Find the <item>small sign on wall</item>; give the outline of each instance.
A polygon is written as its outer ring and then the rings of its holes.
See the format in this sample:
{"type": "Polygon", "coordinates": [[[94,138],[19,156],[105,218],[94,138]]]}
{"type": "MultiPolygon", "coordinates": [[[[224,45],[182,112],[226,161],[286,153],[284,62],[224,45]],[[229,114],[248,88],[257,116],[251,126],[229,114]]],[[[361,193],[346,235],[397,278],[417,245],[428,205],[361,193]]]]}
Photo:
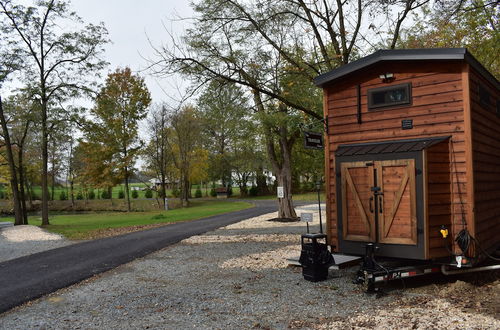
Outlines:
{"type": "Polygon", "coordinates": [[[280,198],[284,198],[284,187],[282,186],[278,186],[277,189],[277,197],[280,198]]]}
{"type": "Polygon", "coordinates": [[[404,119],[403,121],[402,119],[401,126],[403,130],[413,129],[413,120],[411,119],[404,119]]]}
{"type": "Polygon", "coordinates": [[[313,222],[313,213],[301,213],[300,217],[300,221],[303,222],[308,222],[306,223],[313,222]]]}

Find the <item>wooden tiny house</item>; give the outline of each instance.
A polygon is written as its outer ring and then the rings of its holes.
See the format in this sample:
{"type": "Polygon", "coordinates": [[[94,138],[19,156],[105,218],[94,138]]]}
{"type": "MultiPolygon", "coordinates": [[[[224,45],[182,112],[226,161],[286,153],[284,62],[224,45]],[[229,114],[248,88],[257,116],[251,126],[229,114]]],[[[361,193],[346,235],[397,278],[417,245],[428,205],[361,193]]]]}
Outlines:
{"type": "MultiPolygon", "coordinates": [[[[363,254],[366,242],[375,242],[379,248],[377,255],[400,258],[425,260],[448,256],[451,249],[458,251],[453,239],[465,227],[486,251],[496,247],[500,244],[500,108],[499,81],[490,73],[465,49],[414,49],[410,50],[383,50],[317,77],[315,83],[324,89],[324,112],[327,124],[326,151],[327,227],[329,244],[338,252],[350,254],[363,254]],[[439,231],[444,227],[450,231],[449,237],[444,239],[439,231]]],[[[469,254],[476,254],[471,247],[469,254]]]]}

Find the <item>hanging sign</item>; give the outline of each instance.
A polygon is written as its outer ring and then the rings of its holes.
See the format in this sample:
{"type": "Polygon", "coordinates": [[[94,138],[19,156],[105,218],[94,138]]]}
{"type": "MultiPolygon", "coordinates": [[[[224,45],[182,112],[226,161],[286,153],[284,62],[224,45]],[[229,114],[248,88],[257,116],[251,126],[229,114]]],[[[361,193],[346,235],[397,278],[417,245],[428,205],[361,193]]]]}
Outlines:
{"type": "Polygon", "coordinates": [[[312,132],[304,132],[305,144],[305,148],[314,149],[323,149],[323,135],[322,133],[312,132]]]}

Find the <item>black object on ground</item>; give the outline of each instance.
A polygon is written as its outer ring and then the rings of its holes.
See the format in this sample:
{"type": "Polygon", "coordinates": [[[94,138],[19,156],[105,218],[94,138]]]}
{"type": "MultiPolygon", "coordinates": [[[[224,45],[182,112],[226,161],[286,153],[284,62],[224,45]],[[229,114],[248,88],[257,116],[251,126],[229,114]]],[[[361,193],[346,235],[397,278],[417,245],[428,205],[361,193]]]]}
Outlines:
{"type": "Polygon", "coordinates": [[[331,253],[328,251],[326,241],[326,235],[321,233],[311,234],[313,233],[309,233],[301,235],[301,241],[302,249],[299,261],[302,266],[304,279],[309,281],[316,282],[326,280],[328,276],[328,271],[329,267],[334,261],[331,253]],[[324,243],[323,243],[318,240],[324,240],[324,243]]]}

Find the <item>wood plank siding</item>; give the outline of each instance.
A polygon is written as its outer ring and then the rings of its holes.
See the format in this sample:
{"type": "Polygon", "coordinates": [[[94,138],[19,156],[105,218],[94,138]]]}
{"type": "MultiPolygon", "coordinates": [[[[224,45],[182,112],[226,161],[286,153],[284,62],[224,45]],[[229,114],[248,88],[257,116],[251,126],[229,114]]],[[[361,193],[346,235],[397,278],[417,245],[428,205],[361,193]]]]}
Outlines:
{"type": "MultiPolygon", "coordinates": [[[[325,113],[328,117],[327,155],[328,232],[330,245],[337,246],[337,199],[335,186],[337,182],[334,153],[340,145],[348,144],[428,137],[451,136],[449,141],[441,143],[426,151],[428,160],[427,177],[427,210],[429,221],[428,236],[429,258],[446,255],[442,240],[439,236],[439,226],[454,224],[456,229],[463,219],[469,221],[467,192],[466,139],[465,133],[462,61],[439,61],[420,63],[400,61],[394,61],[389,64],[379,63],[349,75],[341,80],[324,86],[325,90],[324,97],[325,113]],[[368,89],[396,85],[404,83],[411,83],[411,104],[369,111],[367,97],[368,89]],[[381,82],[379,75],[389,71],[395,75],[395,80],[390,83],[381,82]],[[402,130],[402,119],[413,119],[413,129],[402,130]],[[358,122],[358,85],[361,96],[361,123],[358,122]]],[[[492,215],[499,210],[491,201],[481,199],[481,207],[487,208],[492,215]]],[[[481,150],[487,151],[500,146],[491,146],[491,140],[484,139],[490,143],[481,144],[481,150]]],[[[493,240],[484,233],[482,238],[488,241],[493,240]]],[[[492,188],[482,181],[485,190],[492,188]]],[[[478,180],[485,180],[478,174],[478,180]]],[[[479,124],[473,121],[473,125],[479,124]]]]}
{"type": "Polygon", "coordinates": [[[498,246],[500,231],[500,115],[498,105],[500,98],[499,92],[496,88],[473,69],[469,69],[469,83],[472,135],[474,178],[475,235],[484,249],[490,249],[498,246]]]}

